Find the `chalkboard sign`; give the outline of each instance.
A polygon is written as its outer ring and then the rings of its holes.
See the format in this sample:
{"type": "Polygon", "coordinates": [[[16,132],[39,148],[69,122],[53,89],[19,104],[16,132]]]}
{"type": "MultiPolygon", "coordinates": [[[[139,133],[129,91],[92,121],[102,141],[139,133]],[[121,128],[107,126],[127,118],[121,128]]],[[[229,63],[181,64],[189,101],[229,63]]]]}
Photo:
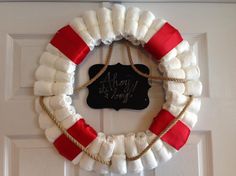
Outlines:
{"type": "MultiPolygon", "coordinates": [[[[123,108],[134,109],[138,110],[146,108],[149,105],[148,90],[151,86],[150,86],[147,78],[141,76],[134,71],[130,65],[123,65],[119,63],[115,65],[109,65],[107,69],[95,82],[88,86],[89,93],[87,99],[87,104],[92,108],[98,109],[107,108],[112,108],[116,110],[123,108]]],[[[89,67],[89,75],[90,79],[94,77],[104,66],[103,64],[97,64],[89,67]]],[[[144,73],[149,74],[149,69],[145,65],[139,64],[134,65],[144,73]]]]}

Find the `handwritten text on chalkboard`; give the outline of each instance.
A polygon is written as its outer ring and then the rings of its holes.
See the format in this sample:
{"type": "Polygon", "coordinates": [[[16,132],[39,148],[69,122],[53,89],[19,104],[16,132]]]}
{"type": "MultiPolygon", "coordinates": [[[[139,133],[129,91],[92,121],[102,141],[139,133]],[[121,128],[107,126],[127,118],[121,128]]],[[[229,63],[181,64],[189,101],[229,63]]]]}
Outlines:
{"type": "MultiPolygon", "coordinates": [[[[134,71],[131,66],[127,65],[123,65],[119,64],[108,66],[107,70],[92,84],[88,86],[89,92],[87,99],[88,105],[92,108],[98,109],[105,108],[112,108],[118,110],[122,108],[137,109],[143,109],[147,107],[149,103],[148,94],[148,90],[150,86],[148,82],[148,79],[141,76],[134,71]]],[[[101,64],[97,64],[90,67],[89,72],[90,79],[94,77],[102,68],[105,65],[101,64]]],[[[149,73],[149,69],[145,65],[137,64],[135,66],[144,73],[149,73]]]]}

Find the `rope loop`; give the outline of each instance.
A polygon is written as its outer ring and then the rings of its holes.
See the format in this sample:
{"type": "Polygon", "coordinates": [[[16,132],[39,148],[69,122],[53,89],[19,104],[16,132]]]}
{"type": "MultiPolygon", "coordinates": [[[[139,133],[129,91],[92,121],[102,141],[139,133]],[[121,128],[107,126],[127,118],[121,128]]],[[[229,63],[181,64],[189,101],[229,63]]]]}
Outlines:
{"type": "MultiPolygon", "coordinates": [[[[47,113],[50,118],[55,124],[69,140],[73,143],[85,153],[90,157],[95,160],[103,164],[111,166],[111,160],[107,161],[101,159],[98,155],[94,155],[89,152],[84,146],[77,141],[74,137],[70,135],[67,131],[56,118],[49,110],[44,103],[43,98],[44,100],[44,97],[40,97],[40,104],[43,110],[47,113]]],[[[170,123],[160,134],[160,135],[153,139],[145,149],[137,155],[133,157],[130,157],[126,156],[126,158],[128,161],[132,161],[136,160],[140,158],[150,149],[151,149],[155,142],[161,138],[163,136],[180,120],[187,109],[190,105],[194,97],[190,96],[188,101],[187,103],[177,117],[172,121],[170,123]]]]}
{"type": "Polygon", "coordinates": [[[111,165],[111,161],[106,161],[102,159],[97,155],[94,155],[92,154],[81,144],[71,135],[67,131],[63,126],[50,111],[46,106],[43,101],[44,97],[40,97],[39,102],[43,110],[47,113],[50,118],[61,131],[71,142],[79,148],[90,157],[95,160],[103,164],[107,165],[111,165]]]}
{"type": "MultiPolygon", "coordinates": [[[[65,128],[63,126],[60,121],[57,120],[53,113],[52,114],[46,105],[45,106],[44,101],[43,102],[44,97],[40,97],[40,104],[42,108],[47,114],[50,118],[66,137],[75,145],[83,151],[83,152],[96,161],[109,166],[111,165],[111,160],[106,161],[100,158],[99,155],[95,155],[90,153],[86,147],[85,147],[76,140],[73,136],[69,134],[65,128]]],[[[189,96],[189,100],[188,101],[182,110],[176,118],[168,124],[168,126],[157,136],[152,140],[146,148],[137,155],[133,157],[130,157],[126,156],[127,161],[132,161],[136,160],[140,158],[150,149],[151,149],[155,142],[161,138],[163,136],[180,120],[187,109],[190,105],[193,99],[193,96],[189,96]]],[[[153,80],[172,81],[180,83],[183,83],[187,81],[184,79],[173,78],[167,77],[158,76],[154,76],[143,73],[136,68],[132,59],[130,47],[129,47],[127,43],[127,48],[128,56],[131,66],[135,72],[142,76],[153,80]]],[[[108,52],[104,66],[94,77],[87,82],[83,84],[79,87],[74,90],[77,91],[77,92],[93,83],[95,81],[105,72],[109,64],[111,57],[111,56],[113,49],[113,45],[111,45],[108,52]]]]}
{"type": "MultiPolygon", "coordinates": [[[[128,44],[126,42],[126,45],[129,61],[132,68],[135,72],[143,77],[153,80],[164,81],[171,81],[180,83],[184,83],[188,80],[176,78],[170,77],[159,76],[155,76],[147,74],[144,73],[139,70],[138,69],[135,65],[132,58],[131,51],[131,50],[128,44]]],[[[84,88],[85,88],[90,85],[98,79],[106,70],[110,62],[113,49],[113,44],[111,44],[111,46],[109,48],[108,54],[107,54],[105,63],[101,70],[91,79],[86,82],[80,86],[76,88],[75,87],[75,92],[77,92],[77,93],[84,88]]]]}

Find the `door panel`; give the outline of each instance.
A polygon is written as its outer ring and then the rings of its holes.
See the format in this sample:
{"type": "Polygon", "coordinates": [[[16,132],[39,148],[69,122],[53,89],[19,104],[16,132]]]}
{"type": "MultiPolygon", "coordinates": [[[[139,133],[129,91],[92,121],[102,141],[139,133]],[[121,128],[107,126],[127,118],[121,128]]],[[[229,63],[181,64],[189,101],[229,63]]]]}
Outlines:
{"type": "MultiPolygon", "coordinates": [[[[80,15],[82,11],[99,8],[104,5],[109,7],[109,3],[74,3],[70,2],[64,3],[41,2],[33,3],[13,3],[0,3],[0,123],[0,176],[26,176],[30,175],[37,176],[47,175],[56,176],[97,175],[94,173],[86,172],[72,165],[61,157],[46,140],[42,131],[38,126],[36,113],[34,111],[34,100],[33,91],[34,73],[41,53],[52,36],[59,28],[66,24],[74,17],[80,15]]],[[[197,56],[201,71],[201,78],[204,87],[203,91],[202,106],[199,116],[199,121],[194,129],[186,146],[170,161],[161,165],[155,170],[144,172],[138,175],[152,176],[156,175],[161,176],[235,176],[236,153],[234,149],[236,144],[235,136],[236,132],[236,121],[235,117],[236,111],[236,85],[234,81],[236,61],[235,57],[236,53],[236,25],[235,21],[236,15],[236,4],[192,3],[140,3],[123,3],[127,6],[135,6],[151,11],[157,16],[163,17],[180,30],[185,38],[189,40],[197,56]]],[[[150,103],[149,107],[143,111],[127,110],[95,110],[88,107],[85,100],[88,93],[86,89],[73,96],[74,104],[78,112],[97,130],[112,134],[117,134],[123,132],[146,130],[153,117],[159,110],[163,102],[163,93],[160,83],[151,82],[152,86],[149,91],[150,103]]],[[[88,68],[94,63],[104,63],[108,47],[101,46],[95,49],[79,67],[76,76],[76,87],[88,79],[88,68]]],[[[144,53],[136,48],[132,48],[132,55],[135,63],[142,63],[148,66],[152,74],[159,74],[156,69],[158,64],[151,60],[149,54],[144,53]]],[[[115,42],[112,56],[111,64],[119,62],[123,64],[129,64],[125,47],[122,42],[115,42]]]]}

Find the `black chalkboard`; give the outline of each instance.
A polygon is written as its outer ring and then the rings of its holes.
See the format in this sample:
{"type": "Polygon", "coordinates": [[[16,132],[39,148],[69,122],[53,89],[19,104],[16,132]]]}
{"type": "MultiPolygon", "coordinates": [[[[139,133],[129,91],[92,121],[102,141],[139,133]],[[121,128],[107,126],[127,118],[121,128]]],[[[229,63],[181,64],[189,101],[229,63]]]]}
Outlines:
{"type": "MultiPolygon", "coordinates": [[[[123,108],[134,109],[138,110],[146,108],[149,105],[148,90],[151,86],[150,86],[147,78],[141,76],[134,71],[130,65],[123,65],[119,63],[115,65],[109,65],[107,69],[95,82],[88,86],[89,93],[87,99],[87,104],[92,108],[98,109],[107,108],[112,108],[116,110],[123,108]]],[[[103,64],[97,64],[89,67],[89,75],[90,79],[94,77],[104,66],[103,64]]],[[[134,65],[144,73],[149,74],[149,69],[145,65],[139,64],[134,65]]]]}

